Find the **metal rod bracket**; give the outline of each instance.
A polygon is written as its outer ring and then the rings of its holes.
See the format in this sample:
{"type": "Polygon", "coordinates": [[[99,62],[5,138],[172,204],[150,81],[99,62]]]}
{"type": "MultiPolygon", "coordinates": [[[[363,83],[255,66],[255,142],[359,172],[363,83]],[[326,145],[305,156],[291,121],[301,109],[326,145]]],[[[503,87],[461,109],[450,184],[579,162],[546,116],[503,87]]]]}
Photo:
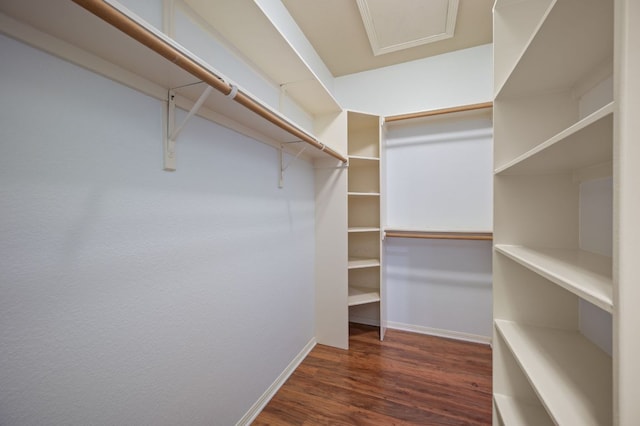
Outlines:
{"type": "MultiPolygon", "coordinates": [[[[279,151],[280,165],[279,188],[284,188],[284,173],[295,160],[299,158],[302,153],[307,149],[308,145],[306,145],[286,164],[284,164],[284,142],[280,147],[279,151]]],[[[303,141],[296,141],[294,142],[287,142],[290,143],[299,143],[303,141]]]]}
{"type": "Polygon", "coordinates": [[[164,155],[164,170],[169,171],[176,171],[175,147],[177,138],[188,122],[199,110],[212,91],[214,87],[207,86],[181,123],[176,126],[175,117],[175,102],[176,94],[174,89],[169,89],[168,94],[167,125],[163,145],[164,155]]]}

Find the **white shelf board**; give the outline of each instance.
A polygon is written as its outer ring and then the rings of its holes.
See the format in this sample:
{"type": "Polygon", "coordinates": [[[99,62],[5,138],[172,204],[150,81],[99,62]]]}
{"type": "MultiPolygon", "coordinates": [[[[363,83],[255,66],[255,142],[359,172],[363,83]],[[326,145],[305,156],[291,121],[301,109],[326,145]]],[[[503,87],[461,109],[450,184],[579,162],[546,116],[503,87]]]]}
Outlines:
{"type": "Polygon", "coordinates": [[[497,244],[495,250],[569,291],[603,309],[611,313],[613,308],[612,260],[608,257],[577,249],[536,249],[520,246],[497,244]]]}
{"type": "Polygon", "coordinates": [[[549,13],[544,16],[544,20],[532,36],[510,74],[505,80],[501,88],[497,88],[497,98],[510,98],[558,90],[570,90],[579,79],[600,66],[606,61],[613,59],[613,2],[603,1],[563,0],[555,1],[549,13]],[[567,22],[571,22],[571,31],[567,30],[567,22]]]}
{"type": "Polygon", "coordinates": [[[495,393],[494,400],[503,424],[510,426],[553,426],[554,424],[545,410],[542,406],[518,400],[509,396],[495,393]]]}
{"type": "Polygon", "coordinates": [[[376,289],[349,286],[348,291],[348,306],[352,306],[371,303],[378,302],[380,301],[380,292],[376,289]]]}
{"type": "Polygon", "coordinates": [[[355,168],[362,167],[379,167],[380,159],[376,157],[356,156],[350,155],[348,157],[349,163],[349,167],[355,168]]]}
{"type": "Polygon", "coordinates": [[[494,324],[530,382],[541,401],[556,424],[561,425],[603,425],[612,423],[612,360],[609,356],[577,332],[525,325],[503,320],[496,320],[494,324]]]}
{"type": "Polygon", "coordinates": [[[286,37],[257,2],[249,1],[221,2],[184,0],[204,22],[212,27],[240,53],[246,57],[270,79],[282,87],[283,91],[297,102],[312,115],[319,115],[340,111],[340,106],[327,89],[320,82],[305,60],[301,58],[297,51],[286,37]],[[247,37],[247,26],[251,27],[251,37],[247,37]],[[257,44],[254,40],[261,40],[257,44]]]}
{"type": "Polygon", "coordinates": [[[380,260],[375,258],[349,258],[348,263],[348,269],[358,269],[365,268],[376,267],[380,266],[380,260]]]}
{"type": "Polygon", "coordinates": [[[378,227],[349,227],[348,230],[349,233],[359,233],[376,232],[380,232],[380,228],[378,227]]]}
{"type": "Polygon", "coordinates": [[[352,197],[379,197],[381,193],[377,192],[348,192],[348,195],[352,197]]]}
{"type": "MultiPolygon", "coordinates": [[[[12,19],[26,27],[21,33],[41,32],[47,36],[33,36],[40,41],[31,44],[99,73],[104,65],[94,66],[97,62],[90,55],[107,62],[113,68],[106,74],[125,85],[132,80],[126,74],[132,74],[154,87],[153,96],[157,96],[155,88],[166,89],[180,87],[198,83],[199,80],[170,61],[149,49],[111,25],[69,0],[7,0],[0,3],[0,14],[4,15],[3,20],[12,19]],[[70,46],[56,49],[47,49],[47,44],[65,43],[70,46]],[[112,76],[126,75],[122,80],[112,76]],[[74,48],[86,53],[73,53],[74,48]],[[34,13],[34,11],[46,11],[46,13],[34,13]],[[85,58],[76,62],[73,58],[85,58]],[[43,40],[50,35],[53,39],[43,40]],[[42,48],[38,43],[44,43],[42,48]]],[[[223,125],[228,122],[231,128],[247,127],[275,142],[295,142],[299,139],[228,98],[214,89],[202,106],[221,118],[217,120],[223,125]]],[[[193,102],[198,98],[206,86],[201,83],[176,90],[178,95],[193,102]]],[[[304,154],[313,157],[323,158],[327,155],[316,149],[307,149],[304,154]]],[[[0,27],[0,33],[7,33],[11,36],[20,39],[22,34],[13,34],[0,27]]],[[[209,69],[215,71],[215,64],[207,64],[203,60],[197,59],[209,69]]],[[[272,108],[266,107],[274,113],[284,116],[272,108]]],[[[327,106],[322,106],[320,112],[324,112],[327,106]]],[[[311,115],[317,113],[310,110],[311,115]]]]}
{"type": "Polygon", "coordinates": [[[411,232],[432,233],[442,233],[453,234],[457,233],[464,234],[480,234],[493,233],[493,229],[456,229],[450,228],[446,229],[442,228],[428,228],[416,227],[410,228],[401,226],[397,227],[393,226],[387,226],[383,229],[386,231],[411,232]]]}
{"type": "Polygon", "coordinates": [[[611,161],[613,156],[613,119],[614,103],[611,102],[568,128],[527,152],[495,170],[495,174],[522,174],[551,173],[576,170],[582,168],[611,161]]]}

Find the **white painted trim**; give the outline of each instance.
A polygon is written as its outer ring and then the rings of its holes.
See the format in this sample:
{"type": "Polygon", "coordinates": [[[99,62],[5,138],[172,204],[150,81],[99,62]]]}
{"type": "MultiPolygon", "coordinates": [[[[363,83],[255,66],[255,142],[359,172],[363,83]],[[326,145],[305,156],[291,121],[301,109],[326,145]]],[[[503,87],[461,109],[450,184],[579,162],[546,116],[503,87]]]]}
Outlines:
{"type": "Polygon", "coordinates": [[[247,426],[251,424],[286,381],[289,377],[317,344],[316,337],[312,338],[269,387],[263,394],[236,424],[236,426],[247,426]]]}
{"type": "MultiPolygon", "coordinates": [[[[485,344],[492,346],[492,337],[454,331],[450,330],[446,330],[428,327],[410,324],[388,321],[387,324],[387,328],[391,329],[404,331],[433,336],[441,337],[470,342],[485,344]]],[[[379,321],[374,319],[364,317],[350,316],[348,321],[355,323],[379,327],[380,325],[379,321]]]]}
{"type": "Polygon", "coordinates": [[[388,328],[392,329],[405,331],[428,335],[441,337],[464,341],[491,345],[493,339],[489,336],[485,336],[448,330],[444,330],[435,328],[389,321],[388,324],[388,328]]]}

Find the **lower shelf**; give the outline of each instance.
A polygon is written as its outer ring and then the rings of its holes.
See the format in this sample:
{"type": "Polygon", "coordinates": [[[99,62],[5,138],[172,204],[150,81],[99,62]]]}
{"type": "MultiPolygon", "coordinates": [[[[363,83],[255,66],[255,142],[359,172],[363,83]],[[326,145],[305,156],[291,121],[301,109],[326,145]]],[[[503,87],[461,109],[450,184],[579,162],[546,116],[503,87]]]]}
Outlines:
{"type": "Polygon", "coordinates": [[[380,266],[380,260],[375,258],[349,258],[348,263],[348,269],[354,269],[365,268],[376,267],[380,266]]]}
{"type": "Polygon", "coordinates": [[[612,358],[598,348],[577,332],[573,331],[526,325],[504,320],[495,320],[495,326],[509,348],[553,420],[557,425],[597,425],[612,424],[612,358]]]}
{"type": "Polygon", "coordinates": [[[379,289],[365,288],[349,286],[348,291],[348,305],[351,306],[379,302],[380,300],[380,294],[378,290],[379,289]]]}
{"type": "Polygon", "coordinates": [[[553,426],[554,424],[542,406],[527,403],[505,395],[499,394],[494,394],[494,401],[503,424],[509,426],[553,426]]]}

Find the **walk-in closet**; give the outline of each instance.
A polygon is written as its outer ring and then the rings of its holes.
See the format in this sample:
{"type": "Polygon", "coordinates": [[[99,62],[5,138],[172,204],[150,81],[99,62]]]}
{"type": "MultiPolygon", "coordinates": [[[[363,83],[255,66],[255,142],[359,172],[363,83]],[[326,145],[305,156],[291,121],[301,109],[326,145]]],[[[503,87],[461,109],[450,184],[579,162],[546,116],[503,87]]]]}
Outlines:
{"type": "Polygon", "coordinates": [[[638,309],[640,302],[640,2],[629,0],[0,0],[0,262],[0,425],[210,425],[421,424],[633,426],[640,424],[638,309]]]}

